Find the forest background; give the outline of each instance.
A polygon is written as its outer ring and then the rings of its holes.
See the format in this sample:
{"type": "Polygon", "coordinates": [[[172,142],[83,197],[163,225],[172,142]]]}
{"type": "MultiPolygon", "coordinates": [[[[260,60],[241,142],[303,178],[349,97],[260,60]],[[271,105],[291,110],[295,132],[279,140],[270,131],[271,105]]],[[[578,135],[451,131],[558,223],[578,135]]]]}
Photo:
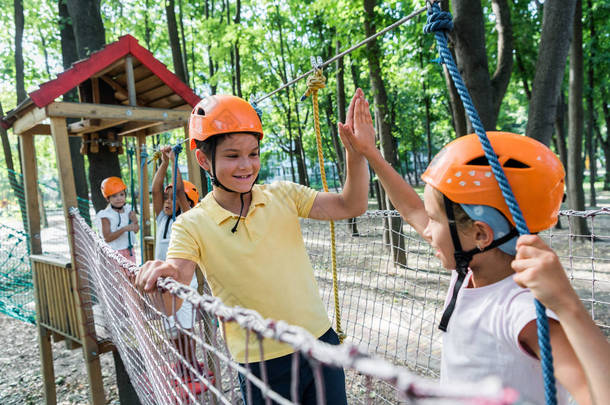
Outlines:
{"type": "MultiPolygon", "coordinates": [[[[424,5],[423,1],[272,0],[143,0],[0,0],[0,88],[1,116],[27,97],[27,93],[120,36],[130,33],[201,96],[219,93],[258,98],[310,69],[310,55],[326,59],[424,5]]],[[[443,8],[453,13],[455,29],[450,36],[452,50],[486,129],[524,133],[546,143],[559,154],[568,172],[568,208],[585,209],[585,193],[590,206],[596,206],[596,189],[610,190],[610,171],[604,169],[610,158],[610,107],[608,100],[610,77],[610,3],[602,0],[458,0],[440,2],[443,8]]],[[[433,155],[452,138],[472,131],[451,82],[439,61],[434,35],[423,33],[425,13],[325,68],[327,87],[321,91],[320,104],[324,151],[337,184],[342,182],[344,158],[335,123],[345,120],[346,104],[357,86],[362,88],[373,104],[380,146],[386,159],[414,186],[433,155]]],[[[261,103],[266,134],[262,151],[262,180],[273,177],[277,167],[284,165],[289,180],[320,188],[310,102],[299,102],[305,88],[304,80],[261,103]]],[[[88,158],[79,157],[79,145],[72,145],[78,196],[92,201],[97,210],[104,204],[99,191],[100,178],[117,173],[127,174],[126,155],[111,156],[94,171],[88,158]]],[[[58,181],[51,137],[39,137],[36,157],[42,182],[58,181]]],[[[20,172],[18,139],[10,132],[1,131],[4,151],[0,165],[2,172],[20,172]]],[[[11,175],[0,177],[0,198],[3,208],[10,204],[11,175]]],[[[184,135],[178,131],[150,139],[151,151],[161,144],[174,143],[184,135]]],[[[380,208],[391,208],[373,178],[371,188],[380,208]]]]}

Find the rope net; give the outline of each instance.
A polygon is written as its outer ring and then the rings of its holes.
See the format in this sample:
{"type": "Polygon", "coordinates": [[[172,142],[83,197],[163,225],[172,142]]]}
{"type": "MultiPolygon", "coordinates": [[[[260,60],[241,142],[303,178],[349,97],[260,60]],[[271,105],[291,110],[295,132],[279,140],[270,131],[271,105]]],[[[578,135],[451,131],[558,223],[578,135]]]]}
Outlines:
{"type": "MultiPolygon", "coordinates": [[[[270,389],[264,370],[260,379],[251,373],[249,364],[239,364],[232,360],[222,336],[224,322],[235,322],[245,329],[247,339],[258,339],[262,357],[262,339],[272,339],[291,345],[295,350],[293,362],[308,361],[312,368],[320,405],[326,403],[322,386],[322,366],[343,367],[349,375],[354,375],[366,390],[350,386],[350,403],[404,402],[409,403],[471,403],[476,400],[485,400],[489,404],[513,403],[515,392],[501,388],[498,381],[492,379],[481,382],[451,387],[442,387],[386,360],[370,356],[359,346],[348,344],[333,346],[320,342],[305,330],[280,321],[266,320],[253,310],[227,307],[218,299],[207,294],[198,295],[196,291],[169,278],[158,281],[158,286],[169,294],[171,303],[164,302],[160,292],[141,294],[131,283],[138,269],[109,247],[88,226],[74,209],[72,217],[76,263],[81,285],[80,292],[82,302],[90,307],[90,320],[97,339],[110,338],[118,349],[139,398],[143,404],[170,403],[210,403],[237,404],[242,403],[237,374],[243,374],[248,392],[256,385],[272,403],[287,404],[296,403],[296,398],[286,399],[270,389]],[[185,329],[168,315],[173,313],[179,298],[192,304],[194,324],[192,329],[185,329]]],[[[294,382],[298,380],[298,368],[292,368],[293,393],[298,390],[294,382]]]]}
{"type": "MultiPolygon", "coordinates": [[[[35,323],[35,309],[32,278],[29,257],[30,237],[39,239],[43,254],[68,258],[69,254],[62,200],[57,179],[52,179],[38,182],[40,229],[40,235],[29,235],[26,212],[26,199],[22,174],[7,169],[7,175],[10,186],[0,189],[0,312],[29,323],[35,323]]],[[[90,225],[90,204],[88,200],[78,198],[79,211],[90,225]]]]}
{"type": "MultiPolygon", "coordinates": [[[[412,391],[398,386],[392,373],[401,372],[420,383],[422,377],[438,378],[440,365],[441,335],[437,328],[450,275],[442,269],[426,243],[393,211],[370,211],[355,220],[336,221],[336,250],[339,293],[346,348],[357,346],[355,353],[370,353],[392,372],[381,377],[366,370],[362,372],[349,362],[345,366],[349,403],[392,403],[414,401],[412,391]]],[[[215,300],[208,295],[201,298],[188,288],[174,285],[176,296],[189,295],[187,299],[194,302],[195,329],[186,331],[166,316],[153,304],[159,295],[140,295],[129,282],[130,267],[86,227],[80,215],[74,222],[82,302],[89,303],[88,320],[97,340],[110,339],[117,346],[128,369],[133,383],[144,403],[186,402],[239,403],[241,398],[237,376],[241,366],[233,362],[222,339],[222,325],[217,322],[218,317],[229,318],[217,311],[215,300]],[[192,355],[183,355],[192,344],[192,355]]],[[[606,336],[610,336],[610,208],[596,210],[560,212],[561,229],[554,228],[541,234],[558,254],[577,292],[606,336]],[[583,236],[576,231],[577,221],[584,221],[589,233],[583,236]]],[[[0,236],[0,311],[21,320],[34,322],[34,309],[27,235],[19,218],[18,206],[4,207],[0,236]]],[[[328,223],[306,219],[302,223],[303,234],[321,293],[331,315],[335,314],[328,223]]],[[[42,229],[43,254],[69,256],[63,212],[57,188],[41,185],[48,222],[42,229]]],[[[276,334],[278,326],[255,318],[276,334]]],[[[251,320],[250,312],[240,313],[236,320],[251,320]]],[[[252,338],[267,335],[250,327],[252,338]]],[[[265,386],[265,382],[251,377],[253,386],[265,386]]],[[[313,361],[308,354],[303,361],[313,361]]],[[[325,351],[322,359],[331,358],[325,351]]],[[[364,365],[373,361],[365,357],[364,365]]]]}

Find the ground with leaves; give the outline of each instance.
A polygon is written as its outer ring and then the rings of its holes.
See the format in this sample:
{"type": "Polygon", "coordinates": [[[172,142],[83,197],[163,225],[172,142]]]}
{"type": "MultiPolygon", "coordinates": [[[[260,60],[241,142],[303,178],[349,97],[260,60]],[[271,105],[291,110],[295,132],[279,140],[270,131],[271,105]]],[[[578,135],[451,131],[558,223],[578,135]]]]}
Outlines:
{"type": "MultiPolygon", "coordinates": [[[[44,395],[36,327],[30,324],[19,321],[0,313],[0,369],[2,373],[0,380],[0,403],[4,405],[16,405],[39,404],[44,403],[44,395]]],[[[87,376],[81,350],[67,350],[63,342],[53,343],[54,366],[57,395],[57,403],[61,405],[84,404],[88,403],[88,391],[87,376]]],[[[108,353],[101,356],[104,385],[108,404],[119,404],[112,356],[108,353]]]]}

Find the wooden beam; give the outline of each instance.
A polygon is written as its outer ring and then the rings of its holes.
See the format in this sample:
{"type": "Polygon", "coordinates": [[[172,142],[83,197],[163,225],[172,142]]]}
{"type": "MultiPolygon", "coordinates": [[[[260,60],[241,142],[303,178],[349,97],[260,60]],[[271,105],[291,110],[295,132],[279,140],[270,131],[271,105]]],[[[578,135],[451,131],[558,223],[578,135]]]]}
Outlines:
{"type": "MultiPolygon", "coordinates": [[[[108,76],[105,75],[100,77],[102,80],[112,87],[115,92],[124,97],[127,99],[129,98],[128,90],[127,90],[120,84],[108,76]]],[[[136,96],[136,100],[138,105],[142,105],[143,106],[147,104],[148,103],[144,100],[136,96]]]]}
{"type": "Polygon", "coordinates": [[[119,136],[124,136],[134,132],[139,131],[162,124],[162,122],[145,122],[131,121],[122,126],[118,133],[119,136]]]}
{"type": "Polygon", "coordinates": [[[100,98],[99,79],[96,77],[92,78],[91,77],[92,91],[92,95],[93,103],[96,104],[100,104],[100,98]]]}
{"type": "MultiPolygon", "coordinates": [[[[72,267],[76,269],[76,260],[74,254],[74,245],[72,224],[69,214],[69,209],[77,206],[77,199],[68,139],[67,127],[65,118],[51,117],[51,129],[55,146],[64,214],[66,222],[66,228],[71,254],[72,267]]],[[[88,373],[90,388],[90,401],[94,404],[101,404],[105,403],[100,363],[97,343],[94,338],[95,334],[94,327],[86,321],[93,318],[90,306],[81,306],[80,288],[75,288],[73,298],[78,306],[77,315],[79,327],[79,334],[83,344],[82,348],[88,373]]],[[[70,272],[73,285],[82,286],[76,271],[70,272]]]]}
{"type": "Polygon", "coordinates": [[[123,58],[121,58],[104,69],[94,74],[92,77],[101,77],[114,70],[119,67],[120,67],[124,66],[124,62],[123,58]]]}
{"type": "Polygon", "coordinates": [[[47,117],[46,114],[45,108],[34,107],[15,121],[13,125],[13,130],[15,134],[20,134],[30,129],[41,122],[47,117]]]}
{"type": "Polygon", "coordinates": [[[187,123],[190,116],[190,111],[162,109],[143,107],[121,106],[115,105],[102,105],[87,103],[54,102],[45,107],[48,117],[111,119],[123,119],[133,121],[150,121],[179,122],[183,125],[187,123]]]}
{"type": "Polygon", "coordinates": [[[184,126],[184,123],[173,123],[169,122],[171,123],[163,123],[146,129],[145,132],[146,136],[150,136],[169,131],[173,130],[182,126],[184,126]]]}
{"type": "Polygon", "coordinates": [[[49,135],[51,134],[50,125],[46,124],[38,124],[28,130],[21,133],[19,134],[23,136],[42,135],[49,135]]]}
{"type": "Polygon", "coordinates": [[[125,64],[127,83],[126,81],[128,92],[128,99],[131,106],[137,106],[136,97],[135,83],[134,76],[133,63],[133,59],[130,55],[125,58],[125,64]]]}
{"type": "Polygon", "coordinates": [[[105,119],[85,119],[68,125],[68,133],[71,135],[78,135],[100,131],[104,129],[121,125],[129,121],[127,120],[105,119]]]}
{"type": "Polygon", "coordinates": [[[37,169],[35,145],[33,136],[21,136],[20,148],[24,185],[28,226],[29,241],[31,254],[38,254],[42,253],[41,242],[41,229],[39,203],[37,175],[37,169]]]}

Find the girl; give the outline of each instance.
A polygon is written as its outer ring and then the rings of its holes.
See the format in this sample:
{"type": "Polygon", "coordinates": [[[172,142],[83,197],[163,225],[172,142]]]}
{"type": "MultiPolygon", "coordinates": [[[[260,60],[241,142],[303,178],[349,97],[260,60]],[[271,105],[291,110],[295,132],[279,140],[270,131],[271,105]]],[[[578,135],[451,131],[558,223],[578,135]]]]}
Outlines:
{"type": "MultiPolygon", "coordinates": [[[[368,103],[363,99],[357,101],[354,116],[354,131],[347,131],[345,136],[352,147],[364,155],[377,174],[392,202],[405,220],[432,245],[443,266],[452,272],[450,286],[439,328],[444,331],[441,365],[441,382],[478,381],[490,375],[499,376],[504,384],[519,391],[524,399],[537,403],[545,403],[537,333],[534,297],[529,290],[521,288],[513,279],[511,264],[515,258],[517,234],[513,220],[476,135],[463,136],[450,143],[436,156],[422,176],[426,183],[423,203],[417,194],[385,160],[375,146],[375,134],[368,103]]],[[[557,157],[545,146],[530,138],[506,133],[488,133],[489,139],[502,165],[531,232],[539,232],[555,224],[564,189],[564,171],[557,157]]],[[[583,370],[555,314],[550,313],[549,325],[556,377],[581,405],[591,403],[591,398],[583,370]]],[[[559,403],[567,403],[564,387],[558,386],[559,403]]]]}
{"type": "Polygon", "coordinates": [[[135,259],[133,245],[135,241],[135,235],[139,230],[137,215],[126,202],[126,186],[120,177],[108,177],[101,182],[101,192],[108,202],[108,206],[96,214],[98,225],[102,231],[102,235],[107,244],[116,250],[126,258],[135,264],[135,259]]]}

